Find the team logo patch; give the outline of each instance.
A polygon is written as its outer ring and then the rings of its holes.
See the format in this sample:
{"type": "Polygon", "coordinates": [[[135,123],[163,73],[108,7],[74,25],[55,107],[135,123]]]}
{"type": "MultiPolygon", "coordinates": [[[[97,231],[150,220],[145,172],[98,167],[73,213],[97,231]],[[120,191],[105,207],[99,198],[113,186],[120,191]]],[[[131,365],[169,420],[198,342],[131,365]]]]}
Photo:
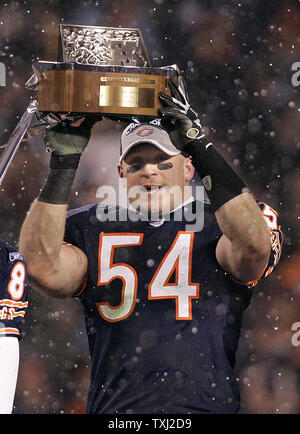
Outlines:
{"type": "Polygon", "coordinates": [[[202,181],[206,190],[210,191],[212,188],[212,181],[210,175],[205,176],[202,180],[202,181]]]}
{"type": "Polygon", "coordinates": [[[145,127],[143,128],[137,132],[136,133],[137,135],[141,137],[145,137],[150,135],[154,133],[153,129],[148,127],[145,127]]]}
{"type": "MultiPolygon", "coordinates": [[[[124,130],[124,134],[127,136],[133,132],[136,129],[140,127],[141,127],[142,124],[138,122],[134,122],[127,126],[128,127],[124,130]]],[[[154,119],[148,123],[148,125],[152,125],[161,128],[161,120],[159,119],[154,119]]],[[[144,127],[147,128],[149,127],[144,127]]]]}
{"type": "Polygon", "coordinates": [[[13,252],[9,253],[9,259],[12,263],[13,262],[16,260],[23,260],[23,259],[22,255],[18,252],[13,252]]]}

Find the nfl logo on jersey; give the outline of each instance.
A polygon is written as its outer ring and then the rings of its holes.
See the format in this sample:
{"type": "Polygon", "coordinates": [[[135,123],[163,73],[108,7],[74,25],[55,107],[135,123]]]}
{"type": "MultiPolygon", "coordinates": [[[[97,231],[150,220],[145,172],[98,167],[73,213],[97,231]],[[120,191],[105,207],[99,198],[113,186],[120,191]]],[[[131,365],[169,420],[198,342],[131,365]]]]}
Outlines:
{"type": "Polygon", "coordinates": [[[207,191],[210,191],[212,187],[212,181],[210,176],[208,175],[206,176],[202,179],[202,181],[204,186],[207,191]]]}
{"type": "Polygon", "coordinates": [[[22,255],[18,252],[10,252],[9,255],[9,259],[12,263],[13,262],[16,260],[23,260],[23,259],[22,255]]]}

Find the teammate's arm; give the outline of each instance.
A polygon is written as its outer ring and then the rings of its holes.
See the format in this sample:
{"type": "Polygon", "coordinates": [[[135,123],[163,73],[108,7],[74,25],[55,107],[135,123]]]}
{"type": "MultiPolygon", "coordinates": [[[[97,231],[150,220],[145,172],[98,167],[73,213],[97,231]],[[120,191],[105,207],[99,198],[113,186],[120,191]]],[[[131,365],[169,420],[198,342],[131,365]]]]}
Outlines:
{"type": "Polygon", "coordinates": [[[33,203],[21,229],[19,244],[19,249],[27,262],[29,281],[33,287],[50,296],[67,297],[76,294],[85,280],[87,269],[87,258],[83,251],[78,248],[63,243],[66,219],[67,203],[81,155],[87,144],[91,134],[91,129],[94,123],[100,120],[99,116],[83,118],[76,123],[64,122],[47,132],[45,136],[45,144],[51,149],[50,172],[47,180],[37,200],[33,203]]]}
{"type": "Polygon", "coordinates": [[[18,374],[19,362],[19,342],[17,337],[4,337],[4,336],[0,338],[0,414],[9,414],[12,412],[15,393],[18,374]]]}
{"type": "Polygon", "coordinates": [[[270,233],[262,214],[254,199],[249,193],[245,184],[206,138],[197,114],[190,106],[182,83],[177,84],[171,80],[170,85],[173,97],[161,93],[160,98],[164,107],[159,110],[162,117],[161,123],[168,133],[173,144],[185,155],[191,157],[193,163],[203,182],[223,235],[219,241],[216,251],[216,257],[221,267],[239,280],[247,282],[257,279],[264,270],[267,265],[271,249],[270,233]]]}

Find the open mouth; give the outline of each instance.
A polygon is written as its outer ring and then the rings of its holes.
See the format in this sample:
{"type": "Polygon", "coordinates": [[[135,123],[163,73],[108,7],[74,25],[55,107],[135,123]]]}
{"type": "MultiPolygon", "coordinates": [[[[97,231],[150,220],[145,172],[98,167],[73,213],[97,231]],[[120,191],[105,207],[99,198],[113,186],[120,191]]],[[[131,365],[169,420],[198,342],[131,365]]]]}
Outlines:
{"type": "Polygon", "coordinates": [[[143,185],[142,187],[143,191],[145,191],[145,189],[148,194],[154,194],[160,191],[166,187],[162,185],[143,185]]]}
{"type": "Polygon", "coordinates": [[[144,186],[143,186],[147,191],[158,190],[162,188],[164,186],[156,185],[146,185],[144,186]]]}

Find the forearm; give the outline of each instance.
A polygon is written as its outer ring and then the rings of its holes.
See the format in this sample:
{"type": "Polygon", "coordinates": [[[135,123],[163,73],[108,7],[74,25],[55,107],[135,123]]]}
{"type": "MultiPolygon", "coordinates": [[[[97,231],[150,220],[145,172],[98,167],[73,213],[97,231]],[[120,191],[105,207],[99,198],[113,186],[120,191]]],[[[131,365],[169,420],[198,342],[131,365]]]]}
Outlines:
{"type": "Polygon", "coordinates": [[[227,270],[241,280],[246,281],[256,280],[267,264],[270,253],[271,245],[270,233],[260,210],[252,196],[248,193],[244,193],[235,197],[224,204],[215,213],[219,225],[224,235],[219,242],[216,251],[218,262],[227,270]]]}
{"type": "Polygon", "coordinates": [[[47,287],[50,286],[50,278],[52,283],[58,270],[58,264],[60,252],[64,236],[66,216],[67,205],[58,205],[50,204],[35,200],[32,205],[22,226],[20,234],[19,247],[20,251],[28,265],[28,269],[29,279],[34,281],[39,284],[43,284],[47,287]]]}
{"type": "Polygon", "coordinates": [[[76,246],[63,243],[65,229],[67,205],[58,205],[42,202],[37,200],[33,203],[21,229],[19,244],[19,249],[27,262],[28,266],[28,275],[29,281],[32,287],[37,290],[48,296],[64,298],[76,295],[87,277],[87,258],[84,252],[76,246]]]}
{"type": "Polygon", "coordinates": [[[37,268],[38,268],[42,265],[53,268],[59,255],[64,236],[67,205],[54,205],[35,200],[32,205],[21,228],[20,239],[19,244],[21,253],[25,256],[25,258],[30,264],[35,263],[37,268]]]}

